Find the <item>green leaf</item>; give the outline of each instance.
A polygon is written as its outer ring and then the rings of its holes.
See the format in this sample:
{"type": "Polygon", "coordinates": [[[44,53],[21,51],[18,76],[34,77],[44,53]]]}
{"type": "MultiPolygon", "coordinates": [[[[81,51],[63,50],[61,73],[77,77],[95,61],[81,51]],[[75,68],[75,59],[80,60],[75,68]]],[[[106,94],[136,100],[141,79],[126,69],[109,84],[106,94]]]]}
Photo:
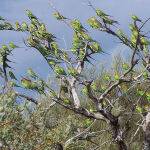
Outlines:
{"type": "Polygon", "coordinates": [[[115,73],[114,78],[115,80],[119,80],[120,78],[118,73],[115,73]]]}
{"type": "Polygon", "coordinates": [[[22,22],[21,27],[22,30],[24,31],[28,30],[28,26],[26,22],[22,22]]]}
{"type": "Polygon", "coordinates": [[[148,72],[146,71],[143,72],[143,76],[146,80],[148,77],[148,72]]]}
{"type": "Polygon", "coordinates": [[[17,48],[19,47],[12,42],[10,42],[9,45],[9,47],[13,49],[17,48]]]}
{"type": "Polygon", "coordinates": [[[139,105],[138,107],[137,105],[136,110],[138,113],[142,113],[143,111],[143,110],[139,105]]]}
{"type": "Polygon", "coordinates": [[[33,24],[38,27],[40,25],[41,25],[37,19],[33,18],[32,20],[31,18],[31,24],[33,24]]]}
{"type": "Polygon", "coordinates": [[[131,31],[135,30],[136,28],[134,24],[129,24],[129,27],[131,31]]]}
{"type": "Polygon", "coordinates": [[[76,77],[78,74],[77,70],[75,68],[69,67],[68,70],[68,72],[71,76],[76,77]]]}
{"type": "Polygon", "coordinates": [[[21,30],[21,26],[18,21],[15,22],[16,30],[20,31],[21,30]]]}
{"type": "Polygon", "coordinates": [[[78,56],[80,60],[83,60],[85,57],[85,52],[83,48],[80,48],[79,51],[79,56],[78,56]]]}
{"type": "Polygon", "coordinates": [[[73,49],[75,53],[79,48],[83,48],[85,45],[83,41],[83,40],[80,35],[82,34],[74,33],[73,38],[72,46],[73,45],[72,51],[73,49]]]}
{"type": "Polygon", "coordinates": [[[91,43],[90,47],[93,52],[100,52],[102,50],[98,42],[92,42],[92,45],[91,43]]]}
{"type": "Polygon", "coordinates": [[[33,82],[32,85],[32,89],[36,91],[40,94],[45,94],[45,87],[47,86],[45,82],[43,81],[45,80],[40,79],[38,80],[33,82]]]}
{"type": "Polygon", "coordinates": [[[88,19],[87,22],[92,28],[97,29],[101,28],[102,26],[102,24],[95,18],[97,17],[92,17],[88,19]]]}
{"type": "Polygon", "coordinates": [[[30,20],[35,19],[36,19],[38,18],[34,15],[33,14],[30,10],[26,10],[26,13],[30,20]]]}
{"type": "Polygon", "coordinates": [[[57,43],[55,42],[51,42],[51,45],[52,49],[57,50],[59,49],[59,47],[57,43]]]}
{"type": "Polygon", "coordinates": [[[123,31],[120,29],[118,30],[117,31],[117,35],[120,37],[127,38],[123,31]]]}
{"type": "Polygon", "coordinates": [[[67,52],[63,52],[61,55],[61,58],[66,61],[69,61],[69,56],[67,52]]]}
{"type": "Polygon", "coordinates": [[[137,37],[134,37],[136,36],[132,34],[131,38],[131,42],[133,45],[134,47],[136,45],[137,41],[137,37]]]}
{"type": "Polygon", "coordinates": [[[2,49],[6,52],[10,51],[8,50],[10,49],[6,46],[8,45],[2,45],[2,49]]]}
{"type": "Polygon", "coordinates": [[[92,123],[93,121],[90,119],[85,119],[84,122],[84,127],[89,127],[92,123]]]}
{"type": "Polygon", "coordinates": [[[36,73],[31,69],[33,68],[29,68],[27,71],[28,75],[33,78],[36,79],[38,77],[36,73]]]}
{"type": "Polygon", "coordinates": [[[97,87],[98,89],[96,82],[92,82],[91,87],[94,91],[97,91],[97,87]]]}
{"type": "Polygon", "coordinates": [[[146,93],[142,90],[137,89],[137,94],[140,96],[142,96],[146,93]]]}
{"type": "Polygon", "coordinates": [[[39,45],[39,41],[36,39],[34,39],[31,35],[27,40],[28,44],[33,47],[37,47],[39,45]]]}
{"type": "Polygon", "coordinates": [[[32,33],[36,31],[37,31],[37,27],[35,25],[31,23],[29,26],[29,32],[32,33]]]}
{"type": "Polygon", "coordinates": [[[49,66],[50,65],[55,65],[56,63],[54,60],[50,59],[48,61],[49,66]]]}
{"type": "Polygon", "coordinates": [[[9,71],[9,75],[11,79],[16,80],[17,80],[17,79],[13,72],[11,71],[9,71]]]}
{"type": "Polygon", "coordinates": [[[142,45],[150,45],[150,41],[143,37],[141,37],[140,40],[142,45]]]}
{"type": "Polygon", "coordinates": [[[106,74],[104,76],[104,80],[109,81],[110,81],[111,77],[110,75],[106,74]]]}
{"type": "Polygon", "coordinates": [[[87,95],[88,93],[88,92],[86,85],[83,89],[82,87],[82,90],[81,90],[84,95],[87,95]]]}
{"type": "Polygon", "coordinates": [[[64,99],[63,100],[64,104],[71,104],[70,100],[66,98],[64,99]]]}
{"type": "Polygon", "coordinates": [[[22,78],[21,81],[21,83],[23,87],[28,89],[32,89],[32,81],[31,80],[26,78],[22,78]]]}
{"type": "Polygon", "coordinates": [[[61,20],[68,19],[62,15],[58,12],[54,12],[56,13],[53,13],[53,15],[57,20],[61,20]]]}
{"type": "Polygon", "coordinates": [[[148,92],[147,91],[146,96],[147,99],[150,103],[150,93],[148,92]]]}
{"type": "Polygon", "coordinates": [[[136,15],[132,15],[132,19],[135,21],[140,21],[141,23],[141,21],[136,15]]]}
{"type": "Polygon", "coordinates": [[[79,20],[75,19],[76,20],[72,20],[70,23],[71,27],[76,31],[81,32],[79,31],[84,31],[85,30],[83,26],[82,25],[79,20]]]}
{"type": "Polygon", "coordinates": [[[92,41],[92,39],[86,32],[82,31],[81,33],[80,31],[81,38],[82,36],[85,40],[89,41],[92,41]]]}
{"type": "Polygon", "coordinates": [[[109,18],[108,16],[102,16],[104,17],[100,17],[102,18],[104,23],[109,25],[118,24],[118,22],[109,18]]]}
{"type": "Polygon", "coordinates": [[[66,75],[66,74],[65,70],[61,67],[57,65],[56,65],[54,69],[55,73],[58,75],[66,75]]]}
{"type": "Polygon", "coordinates": [[[138,30],[136,29],[132,31],[132,35],[136,37],[134,38],[137,38],[139,34],[138,30]]]}
{"type": "Polygon", "coordinates": [[[42,23],[39,28],[40,31],[45,32],[46,32],[46,28],[45,24],[42,23]]]}
{"type": "Polygon", "coordinates": [[[106,14],[102,11],[103,10],[98,9],[96,9],[96,12],[97,16],[101,17],[110,16],[106,14]]]}
{"type": "MultiPolygon", "coordinates": [[[[2,28],[3,30],[16,30],[13,28],[12,24],[8,22],[4,22],[4,24],[2,25],[2,28]]],[[[1,26],[1,25],[0,25],[1,26]]],[[[0,28],[1,28],[1,27],[0,28]]]]}
{"type": "Polygon", "coordinates": [[[122,67],[124,70],[128,70],[129,69],[129,65],[127,63],[123,63],[122,66],[122,67]]]}
{"type": "Polygon", "coordinates": [[[16,82],[12,81],[9,82],[9,83],[11,87],[20,87],[16,82]]]}
{"type": "Polygon", "coordinates": [[[0,15],[0,20],[3,21],[5,21],[5,19],[1,16],[0,15]]]}

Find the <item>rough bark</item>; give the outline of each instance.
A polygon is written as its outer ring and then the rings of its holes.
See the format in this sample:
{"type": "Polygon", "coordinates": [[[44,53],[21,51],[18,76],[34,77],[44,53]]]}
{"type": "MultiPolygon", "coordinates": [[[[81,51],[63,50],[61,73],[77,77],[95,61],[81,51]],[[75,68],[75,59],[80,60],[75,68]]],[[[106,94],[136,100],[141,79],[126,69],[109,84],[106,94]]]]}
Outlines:
{"type": "Polygon", "coordinates": [[[62,144],[58,143],[56,143],[55,146],[55,150],[63,150],[63,148],[62,144]]]}
{"type": "Polygon", "coordinates": [[[145,120],[145,122],[143,126],[144,135],[144,139],[143,150],[150,150],[150,112],[146,115],[145,120]]]}
{"type": "Polygon", "coordinates": [[[116,142],[116,143],[118,146],[118,150],[127,150],[127,146],[123,138],[123,133],[118,122],[118,121],[111,123],[113,133],[113,137],[116,142]]]}

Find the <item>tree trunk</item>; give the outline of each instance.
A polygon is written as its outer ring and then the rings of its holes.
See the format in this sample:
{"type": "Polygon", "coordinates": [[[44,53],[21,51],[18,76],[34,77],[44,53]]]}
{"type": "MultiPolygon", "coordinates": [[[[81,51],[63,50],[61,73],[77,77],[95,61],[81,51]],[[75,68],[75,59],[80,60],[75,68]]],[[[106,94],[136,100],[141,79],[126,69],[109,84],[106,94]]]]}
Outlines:
{"type": "Polygon", "coordinates": [[[143,150],[150,150],[150,112],[146,115],[145,120],[145,122],[143,126],[144,134],[144,141],[143,150]]]}
{"type": "Polygon", "coordinates": [[[62,144],[58,143],[57,143],[55,147],[57,147],[54,149],[59,150],[63,150],[63,148],[62,144]]]}
{"type": "Polygon", "coordinates": [[[127,147],[123,140],[122,141],[118,141],[117,143],[118,145],[118,149],[121,150],[127,150],[127,147]]]}
{"type": "Polygon", "coordinates": [[[113,137],[116,142],[116,143],[118,146],[118,150],[127,150],[127,146],[125,142],[124,141],[123,137],[123,133],[118,122],[118,121],[111,123],[113,133],[113,137]]]}

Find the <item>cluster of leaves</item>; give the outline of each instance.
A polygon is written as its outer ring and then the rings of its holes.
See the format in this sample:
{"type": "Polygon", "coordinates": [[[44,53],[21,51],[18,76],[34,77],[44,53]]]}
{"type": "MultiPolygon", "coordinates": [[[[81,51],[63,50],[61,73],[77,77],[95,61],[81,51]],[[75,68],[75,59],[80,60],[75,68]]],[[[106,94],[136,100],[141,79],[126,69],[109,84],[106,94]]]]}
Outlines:
{"type": "MultiPolygon", "coordinates": [[[[33,106],[31,102],[25,101],[18,105],[16,101],[17,96],[13,90],[4,94],[1,94],[0,98],[1,102],[0,115],[1,115],[0,128],[1,138],[0,136],[1,143],[5,144],[5,148],[22,149],[55,149],[55,144],[60,143],[64,145],[67,145],[66,149],[70,150],[79,149],[89,149],[94,147],[98,144],[99,145],[112,140],[110,128],[106,122],[101,121],[97,121],[93,124],[94,120],[92,119],[85,118],[76,114],[71,111],[65,109],[57,104],[51,104],[54,103],[48,95],[40,97],[38,106],[33,106]],[[65,143],[71,138],[87,129],[92,123],[93,125],[88,132],[89,136],[81,137],[72,141],[68,144],[65,143]]],[[[137,128],[135,128],[134,123],[138,123],[141,118],[141,113],[144,113],[148,107],[149,103],[145,98],[148,96],[148,90],[145,94],[142,92],[146,90],[145,83],[136,86],[133,90],[128,91],[131,85],[122,85],[121,89],[126,95],[120,98],[118,102],[113,104],[113,109],[111,110],[113,114],[118,115],[121,111],[124,116],[120,115],[120,122],[123,127],[126,122],[130,117],[126,112],[130,114],[131,100],[133,105],[137,103],[137,99],[142,96],[136,108],[136,114],[132,116],[132,118],[128,124],[131,128],[127,133],[126,138],[129,142],[130,138],[137,128]]],[[[92,90],[96,91],[101,88],[101,84],[105,85],[107,81],[109,82],[111,72],[109,73],[105,71],[97,77],[96,82],[97,85],[92,84],[92,90]]],[[[130,146],[134,148],[141,149],[142,131],[141,131],[130,146]]],[[[93,104],[88,99],[86,103],[83,96],[83,105],[92,112],[96,111],[93,104]]],[[[101,148],[106,149],[110,149],[110,147],[115,150],[117,145],[108,143],[101,146],[101,148]]],[[[117,91],[113,91],[109,96],[115,98],[117,91]]],[[[108,107],[109,103],[104,101],[104,107],[108,107]]]]}
{"type": "Polygon", "coordinates": [[[140,127],[143,122],[142,116],[148,113],[150,101],[149,80],[150,57],[149,56],[149,39],[143,31],[144,25],[149,21],[147,20],[144,22],[136,16],[132,16],[132,22],[130,25],[131,35],[127,36],[123,31],[119,29],[115,30],[118,23],[110,16],[101,10],[95,8],[90,4],[96,14],[87,20],[90,27],[96,30],[101,31],[113,36],[131,49],[131,59],[129,62],[119,58],[111,71],[103,70],[98,77],[94,78],[92,73],[89,78],[83,73],[85,68],[86,63],[93,64],[92,60],[95,54],[103,52],[100,44],[91,37],[89,33],[78,19],[71,20],[63,16],[56,9],[53,15],[58,20],[68,25],[73,31],[72,45],[70,51],[60,48],[56,38],[53,34],[49,32],[44,23],[40,22],[38,18],[29,10],[25,11],[30,21],[29,23],[23,22],[21,23],[17,22],[13,25],[0,16],[0,30],[11,30],[19,32],[26,32],[28,36],[25,44],[29,47],[33,48],[41,54],[48,64],[56,76],[58,90],[49,84],[42,79],[30,68],[27,71],[27,76],[21,78],[21,82],[17,79],[10,66],[9,56],[14,48],[19,48],[11,41],[8,46],[3,44],[0,50],[0,75],[5,81],[0,94],[0,140],[3,147],[10,149],[52,149],[58,146],[63,146],[67,149],[91,149],[89,148],[115,149],[126,150],[128,146],[131,149],[141,149],[142,145],[143,135],[140,127]],[[40,101],[28,96],[17,92],[15,88],[23,88],[26,90],[37,92],[42,97],[40,101]],[[28,102],[22,102],[18,104],[23,97],[28,102]],[[32,101],[36,106],[30,104],[32,101]],[[82,91],[79,96],[80,89],[82,91]]]}
{"type": "MultiPolygon", "coordinates": [[[[6,145],[2,147],[5,149],[44,149],[54,149],[56,143],[65,144],[66,141],[77,133],[83,131],[93,123],[93,120],[87,119],[74,114],[57,105],[50,107],[51,101],[48,97],[44,98],[41,98],[39,106],[33,111],[33,107],[30,102],[26,102],[19,105],[16,102],[16,96],[13,90],[6,94],[1,94],[0,98],[1,102],[0,113],[0,140],[1,144],[6,145]]],[[[76,144],[72,142],[67,146],[67,149],[85,149],[86,147],[90,147],[91,143],[90,141],[88,142],[81,141],[76,141],[76,144]]],[[[98,122],[95,128],[102,128],[98,127],[98,122]]],[[[95,132],[93,127],[91,131],[95,132]]],[[[103,128],[107,125],[103,125],[102,127],[103,128]]]]}

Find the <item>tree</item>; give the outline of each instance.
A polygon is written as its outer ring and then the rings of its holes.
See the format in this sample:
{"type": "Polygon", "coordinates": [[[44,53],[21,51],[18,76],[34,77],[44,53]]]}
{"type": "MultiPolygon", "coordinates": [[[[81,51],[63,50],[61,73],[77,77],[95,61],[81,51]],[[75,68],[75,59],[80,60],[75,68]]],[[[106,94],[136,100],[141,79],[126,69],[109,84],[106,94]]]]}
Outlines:
{"type": "MultiPolygon", "coordinates": [[[[118,28],[118,22],[101,10],[96,8],[89,2],[89,6],[95,11],[95,15],[87,20],[90,27],[94,29],[112,36],[131,50],[131,57],[130,61],[126,61],[121,58],[119,62],[115,64],[112,70],[107,71],[106,67],[101,73],[100,77],[92,79],[84,73],[87,64],[92,65],[94,56],[98,54],[104,53],[100,43],[92,38],[89,33],[78,19],[71,20],[63,16],[59,11],[55,10],[54,17],[59,21],[66,24],[73,31],[72,46],[69,51],[61,48],[57,42],[57,38],[47,30],[46,25],[39,20],[29,9],[26,12],[31,23],[21,22],[16,22],[15,26],[4,19],[0,19],[0,30],[10,30],[18,32],[25,32],[29,35],[25,42],[26,46],[33,48],[41,54],[54,73],[57,81],[57,89],[42,79],[30,68],[27,71],[28,76],[24,77],[19,81],[12,70],[10,63],[9,56],[14,49],[19,47],[12,42],[7,45],[2,45],[0,52],[1,65],[0,74],[4,81],[1,92],[1,97],[2,101],[1,106],[1,141],[4,148],[13,149],[41,149],[52,149],[51,145],[58,149],[76,149],[70,147],[74,141],[78,141],[80,146],[84,144],[83,149],[91,144],[80,143],[80,141],[85,141],[92,143],[93,149],[99,149],[104,146],[107,149],[117,149],[121,150],[134,149],[142,149],[146,150],[150,149],[150,117],[149,106],[150,102],[149,79],[150,64],[149,47],[150,43],[147,34],[143,29],[150,19],[143,21],[136,16],[132,16],[132,23],[129,25],[131,36],[126,35],[122,30],[118,28]],[[44,102],[40,100],[38,101],[30,96],[19,93],[16,89],[21,87],[28,90],[39,93],[42,97],[46,97],[49,101],[46,101],[48,106],[41,106],[44,102]],[[65,138],[63,130],[65,130],[64,119],[74,121],[70,126],[65,138]],[[27,102],[18,105],[15,101],[19,98],[23,98],[36,105],[29,106],[27,102]],[[60,114],[60,117],[55,109],[52,113],[56,113],[52,118],[47,116],[51,108],[55,106],[60,114]],[[73,129],[72,125],[76,127],[76,132],[71,132],[73,129]],[[53,127],[58,131],[53,134],[53,127]],[[60,140],[56,136],[59,131],[60,140]],[[103,134],[104,139],[98,139],[103,134]],[[93,131],[97,129],[102,131],[93,131]],[[14,136],[17,132],[17,137],[14,136]],[[57,115],[59,116],[57,121],[57,115]],[[50,137],[50,143],[48,140],[50,137]]],[[[78,148],[77,149],[82,149],[82,147],[78,148]]]]}

